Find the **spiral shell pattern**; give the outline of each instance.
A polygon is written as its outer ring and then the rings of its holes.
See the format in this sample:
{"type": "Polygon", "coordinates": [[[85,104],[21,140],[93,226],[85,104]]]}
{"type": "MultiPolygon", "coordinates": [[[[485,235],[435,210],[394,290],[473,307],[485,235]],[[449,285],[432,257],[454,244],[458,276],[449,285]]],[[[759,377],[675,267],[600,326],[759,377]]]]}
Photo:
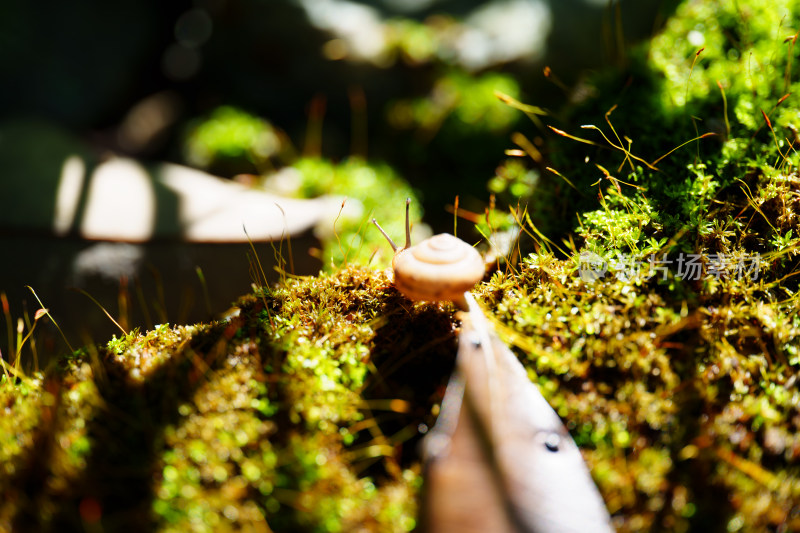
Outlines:
{"type": "Polygon", "coordinates": [[[396,288],[411,300],[457,300],[483,278],[485,267],[480,254],[469,244],[449,234],[438,234],[415,246],[400,251],[394,256],[393,265],[396,288]]]}

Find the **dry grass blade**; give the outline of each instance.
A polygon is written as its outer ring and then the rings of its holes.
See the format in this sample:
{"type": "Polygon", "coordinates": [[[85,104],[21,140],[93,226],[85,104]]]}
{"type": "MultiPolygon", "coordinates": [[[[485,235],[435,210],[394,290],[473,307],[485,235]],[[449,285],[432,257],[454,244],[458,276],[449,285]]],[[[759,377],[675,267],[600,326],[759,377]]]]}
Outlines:
{"type": "Polygon", "coordinates": [[[209,317],[213,316],[213,311],[207,284],[206,279],[202,270],[200,266],[196,266],[195,271],[202,288],[204,300],[206,311],[209,317]]]}
{"type": "Polygon", "coordinates": [[[99,302],[90,294],[86,291],[82,289],[78,288],[73,288],[73,290],[82,294],[88,298],[100,308],[103,312],[122,333],[124,335],[128,335],[129,332],[119,324],[100,302],[99,302]]]}
{"type": "MultiPolygon", "coordinates": [[[[295,270],[293,260],[293,256],[291,238],[291,234],[287,233],[285,229],[284,230],[281,235],[280,243],[281,243],[280,249],[282,250],[282,244],[285,237],[287,244],[287,249],[289,266],[289,270],[291,274],[295,274],[295,270]]],[[[279,204],[275,203],[276,207],[281,211],[284,221],[284,228],[288,227],[288,223],[286,219],[286,215],[285,211],[279,204]]]]}
{"type": "Polygon", "coordinates": [[[688,99],[688,94],[690,83],[691,77],[696,63],[700,55],[704,50],[706,48],[701,48],[695,53],[690,69],[689,74],[687,78],[685,94],[684,99],[684,107],[688,99]]]}
{"type": "Polygon", "coordinates": [[[534,124],[541,129],[544,129],[543,124],[538,117],[541,116],[546,116],[549,114],[545,110],[536,106],[525,104],[516,99],[511,96],[496,90],[494,94],[499,100],[505,104],[526,114],[534,124]]]}
{"type": "Polygon", "coordinates": [[[514,132],[511,137],[512,142],[513,142],[523,149],[526,154],[536,163],[541,163],[544,159],[541,152],[537,149],[533,143],[529,140],[521,132],[514,132]]]}
{"type": "Polygon", "coordinates": [[[550,125],[547,126],[557,134],[575,141],[597,147],[602,147],[602,145],[593,141],[572,135],[564,131],[554,127],[550,125]]]}
{"type": "MultiPolygon", "coordinates": [[[[592,129],[598,131],[601,135],[612,148],[622,151],[625,155],[626,159],[633,159],[645,165],[652,170],[659,170],[654,165],[639,157],[633,154],[620,143],[619,145],[613,143],[605,134],[601,129],[596,126],[590,124],[581,126],[582,129],[592,129]]],[[[615,108],[613,108],[608,112],[610,113],[615,108]]]]}
{"type": "Polygon", "coordinates": [[[762,215],[764,219],[774,232],[777,232],[776,228],[773,225],[769,219],[764,213],[761,209],[752,192],[747,184],[741,179],[736,179],[745,187],[741,188],[743,193],[747,199],[749,205],[753,207],[754,211],[762,215]]]}
{"type": "MultiPolygon", "coordinates": [[[[686,145],[698,140],[712,136],[717,134],[712,132],[708,132],[701,135],[691,139],[677,146],[666,153],[657,159],[652,163],[653,167],[651,168],[655,168],[655,165],[670,155],[674,152],[686,145]]],[[[726,121],[727,123],[727,116],[726,121]]]]}
{"type": "Polygon", "coordinates": [[[730,124],[728,116],[728,108],[726,95],[721,83],[718,79],[717,84],[720,90],[722,96],[723,104],[723,112],[726,129],[726,138],[730,137],[730,124]]]}
{"type": "Polygon", "coordinates": [[[38,296],[33,288],[29,286],[26,286],[31,292],[34,296],[39,304],[41,309],[44,309],[45,313],[52,322],[59,332],[62,338],[69,349],[71,353],[75,351],[67,339],[57,322],[49,312],[38,296]]]}
{"type": "Polygon", "coordinates": [[[2,304],[2,308],[7,328],[7,335],[9,346],[9,354],[14,353],[13,334],[12,316],[11,315],[9,302],[6,293],[2,292],[0,295],[0,304],[2,304]]]}
{"type": "Polygon", "coordinates": [[[797,40],[800,31],[791,36],[786,38],[783,42],[790,42],[787,53],[787,64],[785,68],[784,79],[784,91],[788,91],[791,84],[790,80],[791,78],[791,72],[793,56],[793,50],[797,40]]]}
{"type": "Polygon", "coordinates": [[[546,171],[547,170],[552,173],[561,178],[571,187],[582,194],[583,196],[583,193],[565,176],[552,167],[546,167],[546,171]]]}
{"type": "MultiPolygon", "coordinates": [[[[783,162],[779,168],[789,161],[786,156],[782,151],[778,142],[777,137],[773,128],[771,121],[766,113],[761,108],[760,110],[762,115],[764,119],[767,126],[771,133],[777,150],[783,162]]],[[[781,98],[776,106],[780,104],[788,95],[781,98]]]]}
{"type": "MultiPolygon", "coordinates": [[[[17,348],[15,366],[19,368],[21,357],[22,349],[27,341],[30,339],[39,321],[43,316],[47,315],[49,311],[48,309],[40,308],[35,312],[33,323],[28,323],[28,332],[18,345],[17,348]]],[[[34,363],[34,370],[38,372],[38,358],[36,349],[33,347],[34,363]]],[[[18,328],[22,323],[21,319],[18,323],[18,328]]],[[[25,321],[29,322],[27,316],[25,321]]]]}
{"type": "Polygon", "coordinates": [[[246,227],[243,225],[242,227],[246,237],[249,245],[253,253],[253,257],[256,263],[258,270],[255,274],[259,277],[253,281],[260,286],[264,287],[268,287],[268,282],[259,257],[252,240],[247,232],[246,227]]]}

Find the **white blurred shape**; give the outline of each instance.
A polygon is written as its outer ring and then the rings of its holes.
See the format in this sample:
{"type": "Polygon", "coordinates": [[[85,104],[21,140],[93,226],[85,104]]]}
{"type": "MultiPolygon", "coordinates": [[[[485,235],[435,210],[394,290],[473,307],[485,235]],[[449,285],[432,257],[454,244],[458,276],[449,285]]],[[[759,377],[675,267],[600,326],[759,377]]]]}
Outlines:
{"type": "Polygon", "coordinates": [[[304,8],[310,21],[316,28],[327,31],[344,40],[355,58],[369,60],[377,60],[385,50],[386,44],[385,28],[376,9],[367,6],[343,0],[298,0],[300,5],[304,8]]]}
{"type": "MultiPolygon", "coordinates": [[[[154,239],[179,239],[187,242],[244,243],[249,238],[254,241],[279,240],[317,228],[321,234],[328,234],[341,209],[342,197],[325,196],[314,199],[296,199],[282,197],[214,176],[198,170],[174,164],[160,164],[148,169],[131,159],[115,158],[100,164],[91,176],[81,227],[81,236],[88,239],[134,242],[142,242],[154,239]]],[[[363,215],[363,206],[356,200],[347,200],[342,217],[357,218],[363,215]]],[[[69,230],[67,213],[59,225],[69,230]]]]}
{"type": "Polygon", "coordinates": [[[552,26],[551,14],[547,5],[540,0],[507,0],[492,2],[472,12],[465,21],[466,28],[457,46],[460,61],[468,68],[477,70],[494,64],[521,59],[538,59],[544,54],[546,41],[552,26]]]}
{"type": "Polygon", "coordinates": [[[100,165],[91,176],[85,212],[81,226],[81,232],[84,237],[91,239],[102,239],[138,242],[145,241],[152,236],[155,224],[156,208],[156,201],[152,183],[147,172],[141,165],[130,159],[117,158],[100,165]]]}
{"type": "Polygon", "coordinates": [[[697,30],[693,30],[688,33],[687,38],[688,41],[692,46],[697,47],[703,46],[705,42],[704,34],[697,30]]]}
{"type": "Polygon", "coordinates": [[[79,202],[86,169],[84,161],[78,156],[74,155],[67,158],[64,162],[57,189],[53,227],[55,234],[61,236],[69,232],[73,225],[79,202]]]}
{"type": "Polygon", "coordinates": [[[139,267],[145,252],[140,244],[102,242],[93,245],[79,252],[73,261],[74,283],[78,286],[83,285],[88,278],[98,277],[109,282],[118,282],[122,277],[133,278],[139,273],[139,267]]]}
{"type": "Polygon", "coordinates": [[[264,180],[264,188],[269,191],[284,196],[291,196],[299,194],[300,189],[302,185],[302,175],[300,171],[293,167],[285,167],[274,172],[264,180]]]}
{"type": "Polygon", "coordinates": [[[303,200],[283,198],[249,188],[237,183],[226,181],[196,170],[172,164],[165,164],[161,167],[159,181],[178,195],[179,201],[179,220],[183,229],[183,239],[196,242],[246,242],[245,229],[252,240],[277,240],[311,229],[319,219],[325,199],[303,200]]]}

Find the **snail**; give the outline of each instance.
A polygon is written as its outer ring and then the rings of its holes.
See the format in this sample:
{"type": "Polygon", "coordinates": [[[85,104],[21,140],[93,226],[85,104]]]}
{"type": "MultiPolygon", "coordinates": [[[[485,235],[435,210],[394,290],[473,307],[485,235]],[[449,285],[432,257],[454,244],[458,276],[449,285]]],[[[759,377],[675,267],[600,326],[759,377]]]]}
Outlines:
{"type": "Polygon", "coordinates": [[[406,199],[406,241],[404,246],[398,247],[373,217],[373,222],[390,244],[394,252],[394,257],[392,262],[395,287],[408,298],[412,300],[438,301],[449,300],[464,308],[464,294],[483,278],[485,271],[484,261],[476,250],[467,243],[450,234],[439,234],[411,247],[409,212],[410,199],[406,199]]]}
{"type": "Polygon", "coordinates": [[[436,425],[423,442],[427,490],[423,499],[423,522],[428,530],[441,533],[490,531],[560,533],[568,532],[609,533],[613,531],[608,512],[577,447],[558,415],[550,406],[515,355],[497,335],[483,311],[469,291],[484,276],[484,263],[479,253],[467,243],[449,234],[439,234],[411,247],[410,240],[409,204],[406,200],[406,244],[399,248],[376,221],[371,219],[396,252],[392,261],[396,288],[411,300],[452,300],[464,311],[455,371],[448,384],[436,425]]]}
{"type": "Polygon", "coordinates": [[[376,221],[371,219],[396,252],[392,262],[396,288],[411,300],[452,300],[464,311],[455,371],[448,384],[436,425],[423,443],[427,490],[423,503],[423,521],[430,531],[459,533],[485,531],[561,533],[565,532],[612,533],[609,514],[577,447],[557,414],[549,405],[514,354],[496,334],[483,311],[469,291],[484,276],[484,263],[479,253],[465,242],[451,235],[439,234],[411,247],[410,241],[409,204],[406,200],[406,244],[399,248],[376,221]]]}

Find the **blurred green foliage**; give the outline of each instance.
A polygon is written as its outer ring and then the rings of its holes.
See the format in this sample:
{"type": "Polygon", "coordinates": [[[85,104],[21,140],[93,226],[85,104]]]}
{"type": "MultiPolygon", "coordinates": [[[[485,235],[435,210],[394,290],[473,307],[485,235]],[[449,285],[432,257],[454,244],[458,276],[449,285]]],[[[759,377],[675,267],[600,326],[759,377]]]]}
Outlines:
{"type": "Polygon", "coordinates": [[[198,121],[190,130],[184,143],[184,151],[187,162],[191,165],[205,169],[214,168],[223,173],[227,163],[233,163],[237,160],[243,160],[250,163],[256,172],[263,172],[271,168],[270,160],[288,147],[284,146],[286,139],[282,137],[268,121],[231,106],[221,106],[212,111],[207,118],[198,121]]]}
{"type": "Polygon", "coordinates": [[[399,129],[417,129],[423,136],[432,137],[441,129],[445,130],[441,135],[486,135],[507,132],[519,118],[518,114],[511,108],[505,105],[497,98],[496,93],[500,92],[518,99],[520,95],[519,84],[510,75],[492,72],[477,76],[455,71],[444,75],[437,80],[430,93],[423,97],[398,101],[390,105],[388,112],[389,123],[399,129]]]}
{"type": "MultiPolygon", "coordinates": [[[[778,233],[784,237],[793,226],[794,199],[789,183],[798,163],[795,141],[795,102],[797,61],[793,61],[797,7],[793,2],[732,4],[725,2],[684,2],[662,32],[647,45],[631,50],[627,66],[599,73],[587,82],[595,88],[565,116],[567,125],[549,116],[542,121],[558,129],[549,133],[547,155],[553,168],[577,186],[576,191],[548,173],[531,192],[519,185],[517,198],[545,204],[542,211],[531,209],[532,218],[558,241],[575,229],[565,222],[580,216],[579,234],[590,249],[604,249],[611,254],[644,250],[649,239],[677,238],[668,246],[685,251],[763,253],[779,251],[770,244],[778,233]],[[743,213],[757,208],[763,201],[766,207],[747,228],[741,225],[743,213]],[[723,232],[737,227],[736,238],[722,248],[713,227],[723,232]],[[781,207],[767,198],[784,197],[781,207]]],[[[507,179],[504,165],[491,183],[499,193],[507,179]]],[[[783,250],[794,253],[788,244],[783,250]]]]}
{"type": "Polygon", "coordinates": [[[356,219],[342,217],[335,225],[335,234],[327,237],[323,254],[323,268],[339,269],[350,263],[366,265],[374,260],[373,266],[387,265],[391,258],[391,248],[377,229],[367,222],[374,217],[388,233],[398,239],[405,234],[404,206],[407,198],[412,198],[410,212],[412,221],[421,220],[421,209],[414,193],[405,181],[400,178],[394,170],[384,163],[370,163],[358,158],[350,158],[338,164],[320,158],[301,158],[293,165],[299,172],[301,177],[299,191],[302,197],[313,197],[324,194],[340,195],[360,203],[363,208],[363,216],[356,219]]]}
{"type": "MultiPolygon", "coordinates": [[[[417,222],[421,217],[420,204],[410,186],[389,165],[379,162],[369,162],[357,157],[351,157],[339,163],[318,157],[299,157],[291,160],[290,168],[298,179],[291,187],[294,195],[303,198],[312,198],[324,195],[341,196],[359,206],[360,216],[354,218],[343,208],[334,225],[334,233],[323,236],[323,249],[321,253],[324,268],[340,268],[351,262],[366,264],[382,249],[389,249],[385,240],[375,228],[367,224],[372,217],[377,218],[391,235],[404,235],[404,207],[406,198],[412,198],[411,216],[417,222]]],[[[280,139],[268,122],[246,112],[225,106],[217,109],[205,120],[198,123],[187,137],[184,146],[189,160],[206,167],[224,164],[240,166],[247,161],[264,171],[264,177],[269,178],[272,168],[268,160],[282,150],[285,155],[289,151],[281,148],[280,139]]],[[[378,264],[386,264],[388,253],[378,253],[378,264]]]]}

